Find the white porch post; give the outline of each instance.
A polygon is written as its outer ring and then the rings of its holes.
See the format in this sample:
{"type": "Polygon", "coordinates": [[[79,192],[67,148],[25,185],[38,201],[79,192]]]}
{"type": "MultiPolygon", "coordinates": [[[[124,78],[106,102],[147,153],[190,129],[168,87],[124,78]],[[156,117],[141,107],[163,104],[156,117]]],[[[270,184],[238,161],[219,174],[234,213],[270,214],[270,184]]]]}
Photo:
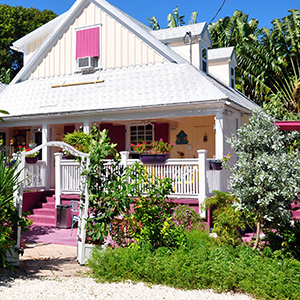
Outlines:
{"type": "Polygon", "coordinates": [[[199,173],[199,193],[198,197],[199,205],[199,209],[200,217],[205,218],[206,216],[206,212],[202,210],[200,210],[200,205],[205,202],[203,201],[206,199],[207,189],[207,183],[206,168],[206,164],[207,150],[199,150],[197,151],[198,155],[199,173]]]}
{"type": "Polygon", "coordinates": [[[222,159],[224,156],[224,117],[222,111],[220,111],[215,117],[215,153],[216,159],[222,159]]]}
{"type": "Polygon", "coordinates": [[[90,130],[90,122],[88,121],[84,121],[83,128],[83,132],[88,134],[90,130]]]}
{"type": "MultiPolygon", "coordinates": [[[[48,148],[49,147],[44,147],[42,151],[42,160],[46,162],[46,171],[45,182],[46,190],[50,190],[51,176],[50,155],[50,152],[48,148]]],[[[49,130],[49,125],[43,124],[42,129],[42,144],[44,144],[48,142],[49,140],[50,131],[49,130]]]]}
{"type": "Polygon", "coordinates": [[[122,151],[120,152],[121,158],[121,164],[125,167],[127,167],[127,163],[129,162],[127,162],[129,158],[129,151],[122,151]]]}
{"type": "Polygon", "coordinates": [[[61,204],[61,181],[62,177],[61,170],[61,162],[63,154],[64,153],[56,153],[54,154],[55,156],[55,204],[56,206],[61,204]]]}

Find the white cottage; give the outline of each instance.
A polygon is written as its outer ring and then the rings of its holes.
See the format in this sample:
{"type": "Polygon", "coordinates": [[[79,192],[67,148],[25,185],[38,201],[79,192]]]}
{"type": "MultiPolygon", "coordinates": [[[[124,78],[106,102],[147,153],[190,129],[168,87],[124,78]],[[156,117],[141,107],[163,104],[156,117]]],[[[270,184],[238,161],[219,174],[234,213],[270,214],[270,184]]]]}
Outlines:
{"type": "MultiPolygon", "coordinates": [[[[252,110],[259,108],[256,104],[235,89],[235,68],[237,64],[234,48],[226,48],[210,50],[211,42],[206,22],[169,29],[154,31],[132,18],[104,0],[77,0],[69,11],[13,43],[12,50],[24,52],[24,66],[11,83],[0,95],[0,108],[8,111],[10,115],[3,115],[4,123],[0,123],[0,133],[11,153],[15,152],[20,145],[28,147],[30,140],[38,144],[53,141],[61,141],[65,133],[80,129],[88,132],[93,124],[97,124],[100,129],[109,129],[109,134],[113,142],[118,143],[118,151],[129,151],[128,159],[136,157],[129,144],[142,140],[149,142],[161,138],[165,141],[176,144],[169,156],[173,163],[190,165],[192,160],[197,161],[199,148],[207,150],[207,157],[220,159],[230,151],[230,147],[226,142],[226,136],[230,136],[248,117],[252,110]],[[187,143],[176,143],[179,133],[185,134],[187,143]],[[185,158],[180,160],[178,154],[185,158]]],[[[47,147],[42,152],[39,163],[47,170],[42,174],[51,175],[43,184],[28,184],[28,189],[33,189],[38,186],[46,190],[55,187],[54,168],[54,153],[59,149],[47,147]]],[[[186,184],[195,185],[197,180],[191,178],[184,184],[179,175],[173,174],[180,182],[181,190],[173,195],[180,197],[199,197],[195,194],[191,195],[192,187],[187,188],[186,184]]],[[[217,187],[210,183],[209,191],[217,187]]]]}

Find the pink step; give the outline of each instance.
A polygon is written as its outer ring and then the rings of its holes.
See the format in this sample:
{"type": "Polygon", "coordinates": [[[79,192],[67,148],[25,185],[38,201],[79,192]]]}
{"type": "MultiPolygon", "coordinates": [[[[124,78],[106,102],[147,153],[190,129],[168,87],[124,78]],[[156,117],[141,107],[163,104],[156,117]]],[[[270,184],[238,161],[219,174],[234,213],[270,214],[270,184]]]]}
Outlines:
{"type": "Polygon", "coordinates": [[[33,224],[36,225],[41,225],[56,226],[56,221],[55,216],[37,215],[30,215],[29,218],[31,220],[33,220],[33,224]]]}
{"type": "Polygon", "coordinates": [[[55,198],[53,197],[46,197],[46,202],[49,203],[55,203],[55,198]]]}
{"type": "Polygon", "coordinates": [[[50,215],[48,216],[54,215],[55,217],[55,209],[47,208],[35,208],[37,209],[33,209],[33,214],[36,215],[50,215]]]}
{"type": "Polygon", "coordinates": [[[55,210],[55,203],[42,203],[41,208],[46,209],[44,208],[51,209],[55,210]]]}

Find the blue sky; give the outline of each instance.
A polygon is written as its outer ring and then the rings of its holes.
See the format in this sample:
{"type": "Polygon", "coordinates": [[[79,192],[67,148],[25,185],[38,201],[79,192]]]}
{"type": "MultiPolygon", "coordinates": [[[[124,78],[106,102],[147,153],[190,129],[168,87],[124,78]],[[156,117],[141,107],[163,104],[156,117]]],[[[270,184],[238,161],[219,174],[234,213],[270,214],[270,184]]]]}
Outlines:
{"type": "MultiPolygon", "coordinates": [[[[110,0],[109,2],[145,24],[147,24],[147,17],[156,16],[162,28],[166,28],[167,24],[166,16],[171,13],[177,4],[180,14],[186,16],[185,20],[187,23],[193,10],[199,12],[198,21],[202,21],[209,22],[213,17],[223,2],[223,0],[206,1],[194,0],[175,0],[177,1],[163,0],[142,1],[140,0],[110,0]]],[[[300,9],[300,4],[299,0],[240,0],[227,0],[223,8],[216,19],[232,15],[236,9],[241,10],[249,15],[249,18],[255,18],[259,20],[259,27],[265,27],[272,28],[271,22],[274,18],[281,18],[288,14],[288,10],[292,8],[300,9]]],[[[75,0],[21,0],[0,0],[0,4],[6,4],[14,6],[19,5],[26,7],[34,7],[41,10],[45,9],[49,9],[60,15],[71,7],[75,0]]]]}

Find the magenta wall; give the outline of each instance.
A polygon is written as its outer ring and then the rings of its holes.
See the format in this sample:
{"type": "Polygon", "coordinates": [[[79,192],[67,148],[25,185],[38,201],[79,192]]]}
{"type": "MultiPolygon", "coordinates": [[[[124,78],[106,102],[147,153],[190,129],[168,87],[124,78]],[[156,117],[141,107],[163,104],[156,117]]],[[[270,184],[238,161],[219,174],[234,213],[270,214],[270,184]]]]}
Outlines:
{"type": "Polygon", "coordinates": [[[43,191],[39,191],[41,192],[24,192],[23,195],[23,204],[22,211],[24,212],[31,211],[32,213],[33,208],[35,208],[37,203],[43,200],[43,197],[49,195],[49,192],[43,191]]]}

